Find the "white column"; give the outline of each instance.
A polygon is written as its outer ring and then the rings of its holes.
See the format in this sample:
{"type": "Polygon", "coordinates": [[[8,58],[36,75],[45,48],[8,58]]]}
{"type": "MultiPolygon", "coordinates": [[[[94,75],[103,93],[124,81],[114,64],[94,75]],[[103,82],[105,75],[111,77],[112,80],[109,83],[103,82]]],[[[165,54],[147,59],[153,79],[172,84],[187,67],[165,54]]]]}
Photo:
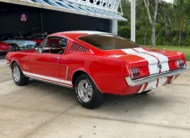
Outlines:
{"type": "Polygon", "coordinates": [[[131,41],[134,41],[135,43],[136,39],[136,0],[131,0],[131,41]]]}
{"type": "Polygon", "coordinates": [[[111,20],[111,33],[115,34],[116,36],[118,33],[118,21],[116,20],[111,20]]]}

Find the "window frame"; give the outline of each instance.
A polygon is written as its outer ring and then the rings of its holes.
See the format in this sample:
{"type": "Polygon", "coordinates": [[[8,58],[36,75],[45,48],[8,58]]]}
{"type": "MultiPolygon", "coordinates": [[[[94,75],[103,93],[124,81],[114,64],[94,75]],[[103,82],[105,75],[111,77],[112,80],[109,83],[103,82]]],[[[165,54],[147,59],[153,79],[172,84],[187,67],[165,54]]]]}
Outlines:
{"type": "MultiPolygon", "coordinates": [[[[67,48],[68,47],[69,39],[68,39],[64,37],[53,36],[49,36],[45,38],[37,49],[38,49],[37,52],[43,54],[43,52],[44,48],[47,43],[48,39],[54,38],[59,39],[61,39],[59,40],[63,39],[67,40],[66,47],[65,45],[64,52],[60,55],[64,55],[67,48]],[[39,49],[40,49],[40,50],[39,51],[39,49]]],[[[51,54],[56,54],[54,53],[48,53],[51,54]]]]}

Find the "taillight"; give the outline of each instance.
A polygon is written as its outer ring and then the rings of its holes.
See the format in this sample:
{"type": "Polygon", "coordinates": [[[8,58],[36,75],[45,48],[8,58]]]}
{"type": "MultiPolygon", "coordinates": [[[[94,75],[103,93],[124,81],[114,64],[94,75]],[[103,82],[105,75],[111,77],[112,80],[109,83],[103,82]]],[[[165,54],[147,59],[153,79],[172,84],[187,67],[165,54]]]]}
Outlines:
{"type": "Polygon", "coordinates": [[[136,79],[140,77],[140,72],[138,68],[134,68],[130,69],[130,71],[132,79],[136,79]]]}
{"type": "Polygon", "coordinates": [[[178,60],[177,59],[176,64],[178,68],[183,68],[184,66],[184,61],[182,60],[178,60]]]}

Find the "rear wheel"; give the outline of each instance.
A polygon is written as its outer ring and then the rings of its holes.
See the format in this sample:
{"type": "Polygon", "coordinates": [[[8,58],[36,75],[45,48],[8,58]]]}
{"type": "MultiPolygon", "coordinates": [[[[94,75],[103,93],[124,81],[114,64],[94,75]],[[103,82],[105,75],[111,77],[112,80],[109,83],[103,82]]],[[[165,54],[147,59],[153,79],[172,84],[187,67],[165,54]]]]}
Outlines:
{"type": "Polygon", "coordinates": [[[101,105],[101,104],[103,100],[103,94],[99,91],[94,83],[90,77],[86,74],[83,74],[79,76],[76,80],[74,86],[75,84],[75,91],[77,95],[77,98],[81,105],[86,108],[91,109],[95,108],[101,105]]]}
{"type": "Polygon", "coordinates": [[[29,80],[29,78],[25,76],[17,63],[14,63],[12,67],[12,76],[14,81],[18,86],[22,86],[28,84],[29,80]]]}

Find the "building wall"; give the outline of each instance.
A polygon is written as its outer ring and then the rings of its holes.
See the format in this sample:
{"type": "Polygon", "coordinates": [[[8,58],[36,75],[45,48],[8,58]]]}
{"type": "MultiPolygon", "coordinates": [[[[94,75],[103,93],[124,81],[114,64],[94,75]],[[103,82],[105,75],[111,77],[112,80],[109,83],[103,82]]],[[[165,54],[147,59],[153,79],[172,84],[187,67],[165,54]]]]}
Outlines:
{"type": "Polygon", "coordinates": [[[51,11],[45,11],[42,16],[43,22],[43,29],[51,32],[52,31],[61,31],[78,30],[99,30],[107,32],[109,31],[109,20],[97,18],[85,16],[73,14],[59,12],[51,11]]]}
{"type": "Polygon", "coordinates": [[[32,31],[34,27],[38,26],[40,30],[40,18],[39,14],[35,13],[30,13],[28,14],[29,18],[28,17],[27,22],[21,22],[21,14],[23,13],[19,12],[15,13],[9,12],[5,12],[7,13],[0,13],[0,34],[15,33],[17,33],[21,31],[30,32],[32,31]]]}
{"type": "Polygon", "coordinates": [[[38,28],[38,33],[39,31],[54,32],[60,31],[77,30],[96,30],[108,32],[110,27],[110,21],[106,19],[103,19],[85,16],[73,14],[66,13],[35,8],[4,3],[0,3],[0,34],[17,33],[21,31],[28,32],[32,32],[33,30],[38,28]],[[25,13],[28,17],[27,22],[21,22],[21,14],[22,14],[25,13]],[[41,23],[42,20],[42,25],[41,23]]]}

